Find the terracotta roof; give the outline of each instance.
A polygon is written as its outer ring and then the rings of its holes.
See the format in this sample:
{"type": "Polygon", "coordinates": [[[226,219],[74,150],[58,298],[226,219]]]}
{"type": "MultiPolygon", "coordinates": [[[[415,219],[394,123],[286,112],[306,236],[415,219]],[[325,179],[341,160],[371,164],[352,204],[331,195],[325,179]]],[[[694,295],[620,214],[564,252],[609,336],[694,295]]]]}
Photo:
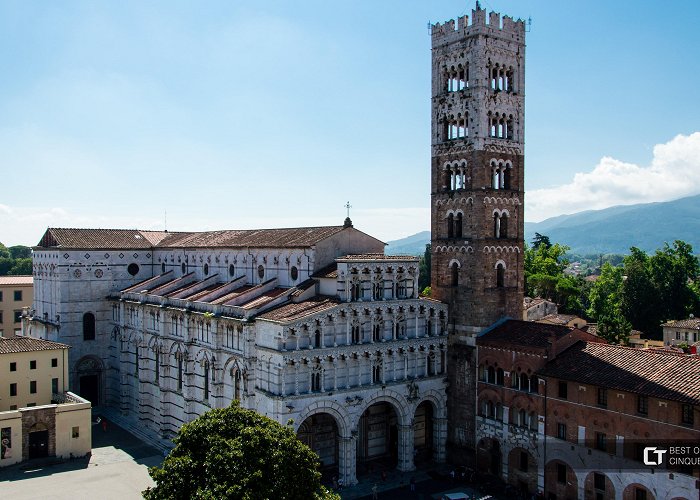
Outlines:
{"type": "Polygon", "coordinates": [[[508,344],[539,348],[547,348],[553,339],[555,341],[572,332],[572,328],[566,326],[543,323],[531,322],[507,318],[498,322],[478,336],[477,342],[482,343],[486,342],[491,343],[508,344]]]}
{"type": "Polygon", "coordinates": [[[555,313],[557,314],[549,314],[536,321],[541,322],[548,322],[552,324],[565,325],[571,321],[577,319],[581,319],[574,315],[561,314],[555,313]]]}
{"type": "Polygon", "coordinates": [[[74,248],[124,249],[157,247],[162,248],[203,248],[220,247],[224,248],[261,247],[275,248],[284,247],[309,247],[343,230],[343,226],[326,226],[322,227],[287,228],[281,229],[227,230],[203,232],[174,232],[110,229],[48,228],[37,247],[44,248],[58,247],[67,249],[74,248]]]}
{"type": "Polygon", "coordinates": [[[330,278],[337,279],[338,275],[337,268],[337,263],[335,262],[318,270],[312,275],[312,278],[330,278]]]}
{"type": "Polygon", "coordinates": [[[171,233],[144,231],[133,229],[126,230],[120,229],[87,229],[65,228],[48,228],[36,247],[51,248],[55,247],[67,249],[89,249],[93,248],[106,249],[126,249],[149,248],[162,239],[162,235],[171,233]]]}
{"type": "Polygon", "coordinates": [[[352,254],[337,258],[336,261],[341,262],[371,261],[419,261],[418,257],[411,255],[387,255],[380,253],[374,254],[352,254]]]}
{"type": "Polygon", "coordinates": [[[33,276],[19,275],[15,276],[0,276],[0,286],[9,285],[33,285],[33,276]]]}
{"type": "Polygon", "coordinates": [[[323,296],[318,296],[311,299],[297,303],[289,303],[276,308],[261,315],[258,318],[272,321],[287,322],[293,321],[304,317],[322,312],[336,307],[340,302],[333,297],[323,296]]]}
{"type": "Polygon", "coordinates": [[[689,329],[696,329],[700,330],[700,318],[690,318],[682,320],[673,320],[661,325],[664,327],[682,328],[689,329]]]}
{"type": "Polygon", "coordinates": [[[665,351],[641,349],[600,343],[579,341],[552,360],[539,372],[541,375],[635,393],[657,398],[673,400],[700,405],[700,357],[677,354],[665,351]]]}
{"type": "Polygon", "coordinates": [[[252,247],[286,248],[291,247],[309,247],[344,230],[343,226],[327,226],[323,227],[314,227],[271,229],[237,230],[227,230],[193,233],[171,233],[156,246],[163,248],[175,248],[184,247],[188,248],[211,247],[231,248],[252,247]]]}
{"type": "Polygon", "coordinates": [[[23,352],[36,351],[59,349],[67,349],[71,347],[65,344],[29,337],[18,335],[11,337],[0,337],[0,354],[19,353],[23,352]]]}

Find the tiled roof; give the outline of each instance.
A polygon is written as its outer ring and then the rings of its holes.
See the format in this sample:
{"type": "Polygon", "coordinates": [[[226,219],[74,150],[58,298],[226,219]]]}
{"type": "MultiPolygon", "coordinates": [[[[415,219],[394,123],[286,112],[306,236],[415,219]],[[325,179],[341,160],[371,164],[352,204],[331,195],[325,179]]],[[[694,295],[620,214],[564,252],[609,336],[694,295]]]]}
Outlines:
{"type": "Polygon", "coordinates": [[[337,279],[338,275],[337,267],[337,263],[333,263],[318,270],[312,275],[312,278],[330,278],[337,279]]]}
{"type": "Polygon", "coordinates": [[[9,285],[33,285],[33,276],[19,275],[15,276],[0,276],[0,286],[9,285]]]}
{"type": "Polygon", "coordinates": [[[380,253],[374,254],[353,254],[340,257],[336,259],[339,262],[373,261],[419,261],[418,257],[411,255],[387,255],[380,253]]]}
{"type": "Polygon", "coordinates": [[[700,318],[690,318],[682,320],[673,320],[663,324],[662,327],[668,327],[690,329],[700,329],[700,318]]]}
{"type": "Polygon", "coordinates": [[[683,355],[657,350],[640,349],[600,343],[579,341],[547,364],[539,373],[546,376],[630,392],[657,398],[673,400],[700,405],[700,357],[683,355]]]}
{"type": "Polygon", "coordinates": [[[68,249],[72,248],[79,249],[97,248],[101,249],[164,248],[208,248],[215,247],[226,248],[259,247],[277,248],[288,247],[309,247],[343,230],[343,226],[326,226],[322,227],[288,228],[282,229],[229,230],[202,232],[174,232],[109,229],[85,229],[49,228],[37,246],[43,248],[58,247],[68,249]]]}
{"type": "Polygon", "coordinates": [[[289,303],[276,308],[261,315],[257,318],[267,320],[283,322],[289,322],[311,315],[316,314],[333,308],[340,304],[338,300],[332,297],[324,296],[318,296],[311,299],[297,303],[289,303]]]}
{"type": "Polygon", "coordinates": [[[12,337],[0,337],[0,354],[20,353],[23,352],[48,350],[59,349],[66,349],[71,347],[68,345],[51,341],[50,341],[17,335],[12,337]]]}
{"type": "Polygon", "coordinates": [[[548,347],[552,340],[557,340],[572,332],[572,329],[566,326],[517,320],[507,318],[498,322],[493,326],[481,333],[476,341],[479,343],[493,343],[517,345],[529,347],[542,348],[548,347]]]}
{"type": "Polygon", "coordinates": [[[65,228],[48,228],[37,247],[50,248],[57,247],[65,249],[90,249],[94,248],[105,249],[127,249],[150,248],[162,239],[164,234],[168,235],[172,233],[148,231],[142,231],[134,229],[125,230],[121,229],[87,229],[65,228]]]}
{"type": "Polygon", "coordinates": [[[343,226],[327,226],[323,227],[315,227],[272,229],[238,230],[227,230],[193,233],[171,233],[156,246],[163,248],[177,248],[182,247],[191,248],[212,247],[229,248],[252,247],[286,248],[293,247],[309,247],[344,230],[343,226]]]}
{"type": "Polygon", "coordinates": [[[578,317],[574,315],[558,314],[550,314],[541,318],[538,322],[547,322],[552,324],[565,325],[573,320],[578,319],[578,317]]]}

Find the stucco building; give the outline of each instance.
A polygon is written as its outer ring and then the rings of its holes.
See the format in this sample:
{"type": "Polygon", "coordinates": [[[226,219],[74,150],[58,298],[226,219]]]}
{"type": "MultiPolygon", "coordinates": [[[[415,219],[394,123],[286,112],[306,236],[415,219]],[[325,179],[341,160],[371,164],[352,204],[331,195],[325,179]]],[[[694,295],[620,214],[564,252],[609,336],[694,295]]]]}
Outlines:
{"type": "Polygon", "coordinates": [[[69,345],[17,335],[9,338],[0,338],[0,468],[28,459],[50,456],[65,458],[85,455],[91,451],[91,404],[68,391],[68,369],[67,364],[69,345]]]}
{"type": "Polygon", "coordinates": [[[23,308],[32,306],[33,300],[33,276],[0,276],[0,337],[10,337],[21,332],[21,317],[23,308]]]}

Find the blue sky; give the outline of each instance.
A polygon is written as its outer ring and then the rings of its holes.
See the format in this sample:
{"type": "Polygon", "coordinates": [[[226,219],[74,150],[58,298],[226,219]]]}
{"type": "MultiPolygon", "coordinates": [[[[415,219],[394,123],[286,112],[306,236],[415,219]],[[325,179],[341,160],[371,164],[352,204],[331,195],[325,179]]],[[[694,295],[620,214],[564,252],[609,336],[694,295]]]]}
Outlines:
{"type": "MultiPolygon", "coordinates": [[[[71,2],[0,1],[0,236],[4,244],[35,244],[47,226],[162,228],[166,209],[169,230],[186,230],[340,224],[345,216],[344,203],[350,199],[355,226],[387,241],[429,228],[430,102],[430,41],[427,24],[470,13],[474,3],[455,0],[437,2],[385,0],[326,1],[71,2]]],[[[483,0],[482,7],[533,21],[527,37],[526,76],[526,221],[623,203],[664,200],[700,193],[700,140],[697,49],[700,45],[700,4],[692,1],[644,2],[483,0]]]]}

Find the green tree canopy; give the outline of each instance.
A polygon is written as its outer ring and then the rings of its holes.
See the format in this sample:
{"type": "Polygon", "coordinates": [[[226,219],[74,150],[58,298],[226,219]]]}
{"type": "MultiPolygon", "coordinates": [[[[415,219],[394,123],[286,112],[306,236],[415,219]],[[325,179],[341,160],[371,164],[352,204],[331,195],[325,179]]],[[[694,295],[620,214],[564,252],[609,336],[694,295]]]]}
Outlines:
{"type": "Polygon", "coordinates": [[[268,498],[291,499],[338,499],[336,495],[327,491],[320,483],[318,456],[299,440],[292,429],[284,426],[251,410],[243,409],[236,404],[227,408],[211,410],[190,423],[183,425],[174,441],[176,445],[160,467],[150,468],[149,473],[157,485],[142,492],[145,499],[255,499],[268,498]]]}
{"type": "Polygon", "coordinates": [[[21,245],[18,245],[7,248],[12,258],[17,259],[24,259],[31,258],[31,248],[26,246],[21,245]]]}
{"type": "Polygon", "coordinates": [[[431,285],[431,244],[426,244],[425,253],[419,258],[419,281],[418,286],[419,290],[423,290],[431,285]]]}
{"type": "Polygon", "coordinates": [[[525,284],[525,292],[527,296],[545,298],[553,301],[559,305],[563,311],[579,313],[581,308],[579,297],[581,289],[581,281],[572,276],[565,276],[564,271],[569,262],[564,257],[569,248],[563,245],[550,243],[548,237],[537,234],[533,242],[540,240],[539,246],[526,247],[524,262],[525,284]]]}
{"type": "Polygon", "coordinates": [[[591,288],[589,297],[590,303],[588,313],[598,324],[598,335],[609,342],[622,345],[628,341],[631,325],[624,315],[622,310],[623,280],[623,268],[615,267],[606,262],[602,267],[601,274],[591,288]]]}

